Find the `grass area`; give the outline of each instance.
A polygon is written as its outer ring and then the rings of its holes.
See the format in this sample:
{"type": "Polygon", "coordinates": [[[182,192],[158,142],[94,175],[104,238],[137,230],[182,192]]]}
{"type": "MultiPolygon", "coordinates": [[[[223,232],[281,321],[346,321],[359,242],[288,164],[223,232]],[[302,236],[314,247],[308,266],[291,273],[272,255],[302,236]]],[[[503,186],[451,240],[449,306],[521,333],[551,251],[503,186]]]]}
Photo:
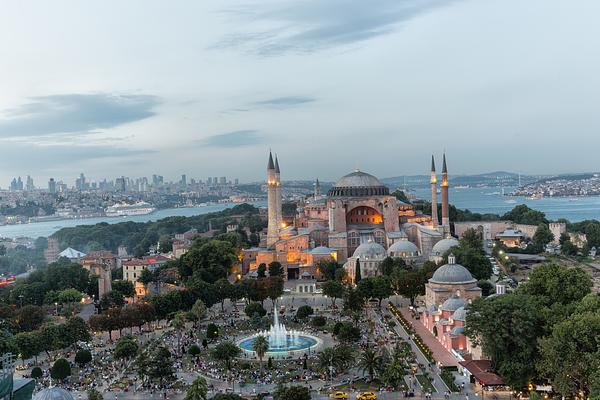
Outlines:
{"type": "Polygon", "coordinates": [[[451,371],[446,369],[442,369],[442,371],[440,375],[441,378],[452,392],[457,392],[459,391],[458,387],[455,382],[454,376],[451,371]]]}
{"type": "Polygon", "coordinates": [[[424,390],[431,393],[435,393],[437,392],[435,388],[432,384],[427,376],[421,374],[417,374],[419,375],[416,375],[416,378],[420,384],[423,389],[424,390]]]}

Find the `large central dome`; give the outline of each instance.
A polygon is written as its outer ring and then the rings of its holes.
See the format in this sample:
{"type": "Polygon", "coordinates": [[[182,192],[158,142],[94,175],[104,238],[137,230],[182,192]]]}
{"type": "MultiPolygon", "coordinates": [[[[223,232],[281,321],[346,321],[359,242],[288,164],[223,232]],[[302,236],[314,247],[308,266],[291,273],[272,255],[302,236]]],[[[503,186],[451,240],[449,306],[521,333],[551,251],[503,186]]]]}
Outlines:
{"type": "Polygon", "coordinates": [[[381,183],[376,177],[367,173],[360,171],[356,171],[344,176],[338,180],[328,193],[328,195],[333,197],[348,196],[361,196],[384,195],[389,195],[389,188],[381,183]]]}

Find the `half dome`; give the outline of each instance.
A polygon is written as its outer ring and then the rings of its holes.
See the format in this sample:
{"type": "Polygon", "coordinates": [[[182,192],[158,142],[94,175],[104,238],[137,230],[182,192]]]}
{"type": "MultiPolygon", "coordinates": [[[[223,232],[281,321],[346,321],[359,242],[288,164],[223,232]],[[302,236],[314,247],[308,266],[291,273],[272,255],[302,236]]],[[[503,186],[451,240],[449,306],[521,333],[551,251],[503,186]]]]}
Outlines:
{"type": "Polygon", "coordinates": [[[441,310],[446,311],[450,311],[455,312],[461,308],[465,307],[467,303],[461,298],[455,294],[454,295],[446,300],[441,306],[441,310]]]}
{"type": "Polygon", "coordinates": [[[74,400],[70,392],[62,388],[58,387],[51,387],[42,390],[36,394],[33,398],[33,400],[74,400]]]}

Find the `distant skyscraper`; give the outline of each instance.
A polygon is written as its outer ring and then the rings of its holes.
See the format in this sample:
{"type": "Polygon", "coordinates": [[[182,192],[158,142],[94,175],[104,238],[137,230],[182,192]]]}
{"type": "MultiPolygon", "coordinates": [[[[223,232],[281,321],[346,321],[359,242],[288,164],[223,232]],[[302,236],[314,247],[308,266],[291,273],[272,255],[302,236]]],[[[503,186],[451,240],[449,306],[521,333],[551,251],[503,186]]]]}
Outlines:
{"type": "Polygon", "coordinates": [[[216,185],[218,184],[218,181],[217,177],[213,177],[213,184],[216,185]]]}
{"type": "Polygon", "coordinates": [[[221,177],[220,180],[220,185],[226,185],[227,183],[226,177],[221,177]]]}
{"type": "Polygon", "coordinates": [[[33,191],[35,189],[33,181],[33,179],[28,174],[26,184],[26,190],[29,191],[33,191]]]}
{"type": "Polygon", "coordinates": [[[207,180],[207,185],[212,185],[213,181],[212,183],[212,177],[208,177],[207,180]]]}
{"type": "Polygon", "coordinates": [[[237,178],[235,178],[234,183],[236,185],[240,184],[239,183],[239,179],[237,178]]]}
{"type": "Polygon", "coordinates": [[[182,187],[186,187],[187,185],[187,179],[186,174],[182,174],[181,177],[180,183],[182,187]]]}
{"type": "Polygon", "coordinates": [[[120,192],[125,192],[126,190],[126,178],[122,176],[122,177],[116,179],[115,182],[116,190],[120,192]]]}
{"type": "Polygon", "coordinates": [[[54,178],[50,178],[48,182],[48,190],[51,194],[55,194],[56,192],[56,182],[54,178]]]}
{"type": "Polygon", "coordinates": [[[81,191],[87,189],[86,179],[83,173],[81,173],[79,177],[79,178],[76,179],[75,186],[76,189],[81,191]]]}

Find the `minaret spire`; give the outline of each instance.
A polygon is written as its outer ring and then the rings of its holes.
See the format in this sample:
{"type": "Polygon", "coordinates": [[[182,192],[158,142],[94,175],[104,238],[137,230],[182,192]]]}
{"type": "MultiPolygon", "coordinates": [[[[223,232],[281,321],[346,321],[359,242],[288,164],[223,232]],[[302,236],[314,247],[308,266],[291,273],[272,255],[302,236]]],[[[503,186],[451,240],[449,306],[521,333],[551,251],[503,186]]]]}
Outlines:
{"type": "Polygon", "coordinates": [[[442,193],[442,225],[445,233],[449,234],[450,230],[449,211],[449,195],[448,191],[449,187],[446,159],[445,152],[443,156],[442,177],[441,189],[442,193]]]}
{"type": "Polygon", "coordinates": [[[430,181],[431,189],[431,206],[432,228],[437,229],[439,225],[438,215],[437,192],[437,179],[435,165],[434,157],[432,154],[431,163],[431,177],[430,181]]]}
{"type": "Polygon", "coordinates": [[[277,183],[276,190],[276,195],[277,225],[277,229],[281,229],[283,227],[282,212],[282,203],[281,186],[280,169],[278,161],[278,157],[275,153],[275,169],[276,185],[277,183]]]}
{"type": "Polygon", "coordinates": [[[279,238],[279,219],[278,206],[280,203],[277,199],[279,183],[279,175],[276,171],[271,150],[269,154],[267,169],[267,207],[268,215],[267,238],[267,247],[272,247],[279,238]]]}

